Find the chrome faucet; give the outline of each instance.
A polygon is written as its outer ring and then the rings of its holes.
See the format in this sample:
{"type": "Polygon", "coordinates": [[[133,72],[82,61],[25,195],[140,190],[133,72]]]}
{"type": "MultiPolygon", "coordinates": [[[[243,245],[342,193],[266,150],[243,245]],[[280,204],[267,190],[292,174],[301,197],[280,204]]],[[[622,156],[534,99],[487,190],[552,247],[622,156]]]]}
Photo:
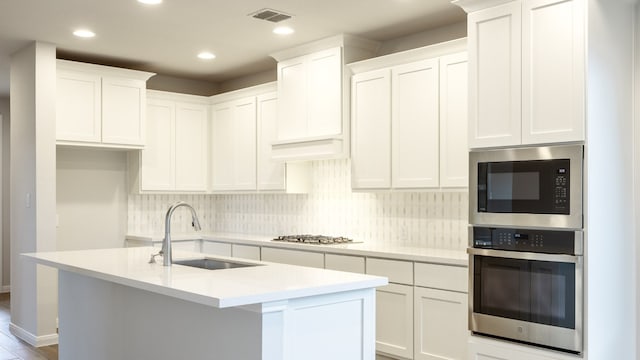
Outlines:
{"type": "Polygon", "coordinates": [[[162,245],[162,248],[158,254],[151,256],[150,263],[155,263],[155,256],[162,255],[163,259],[163,266],[171,266],[172,262],[172,257],[171,236],[170,238],[171,230],[171,218],[174,211],[178,208],[183,206],[189,208],[191,212],[192,218],[192,226],[196,231],[200,231],[201,227],[196,213],[194,208],[190,205],[182,201],[178,201],[170,206],[166,214],[165,219],[165,234],[162,245]]]}

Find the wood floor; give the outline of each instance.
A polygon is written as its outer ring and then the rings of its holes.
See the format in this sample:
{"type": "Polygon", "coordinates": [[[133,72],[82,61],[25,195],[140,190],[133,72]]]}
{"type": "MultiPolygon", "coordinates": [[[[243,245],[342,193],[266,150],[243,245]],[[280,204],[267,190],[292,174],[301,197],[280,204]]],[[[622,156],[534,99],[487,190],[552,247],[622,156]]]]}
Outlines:
{"type": "Polygon", "coordinates": [[[33,347],[14,336],[9,332],[10,316],[10,296],[7,292],[0,295],[0,360],[58,360],[58,349],[57,345],[38,348],[33,347]]]}

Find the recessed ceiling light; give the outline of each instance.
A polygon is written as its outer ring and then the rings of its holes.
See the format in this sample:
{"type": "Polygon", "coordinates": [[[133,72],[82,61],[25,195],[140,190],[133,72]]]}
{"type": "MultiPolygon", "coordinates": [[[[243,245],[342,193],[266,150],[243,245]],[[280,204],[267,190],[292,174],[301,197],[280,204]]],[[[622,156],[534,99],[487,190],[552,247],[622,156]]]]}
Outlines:
{"type": "Polygon", "coordinates": [[[73,32],[73,35],[83,38],[90,38],[95,37],[96,34],[92,31],[87,29],[78,29],[73,32]]]}
{"type": "Polygon", "coordinates": [[[208,52],[202,52],[197,55],[199,59],[208,60],[215,59],[216,57],[216,55],[212,53],[208,52]]]}
{"type": "Polygon", "coordinates": [[[285,26],[280,26],[275,28],[274,27],[273,32],[274,34],[283,35],[289,35],[295,32],[294,31],[292,28],[285,26]]]}
{"type": "Polygon", "coordinates": [[[163,0],[136,0],[139,2],[143,4],[152,5],[156,5],[162,3],[163,0]]]}

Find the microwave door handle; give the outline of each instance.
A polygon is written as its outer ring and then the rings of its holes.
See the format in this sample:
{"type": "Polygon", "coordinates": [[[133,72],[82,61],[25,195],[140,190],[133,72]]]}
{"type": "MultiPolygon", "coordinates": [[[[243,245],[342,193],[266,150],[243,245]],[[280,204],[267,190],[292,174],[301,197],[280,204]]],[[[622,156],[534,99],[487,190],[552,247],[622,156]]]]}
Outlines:
{"type": "Polygon", "coordinates": [[[581,256],[568,255],[562,254],[551,254],[541,253],[523,252],[509,251],[486,249],[468,248],[467,253],[471,255],[475,255],[491,257],[496,257],[527,260],[538,261],[547,261],[556,262],[573,263],[577,264],[581,262],[581,256]]]}

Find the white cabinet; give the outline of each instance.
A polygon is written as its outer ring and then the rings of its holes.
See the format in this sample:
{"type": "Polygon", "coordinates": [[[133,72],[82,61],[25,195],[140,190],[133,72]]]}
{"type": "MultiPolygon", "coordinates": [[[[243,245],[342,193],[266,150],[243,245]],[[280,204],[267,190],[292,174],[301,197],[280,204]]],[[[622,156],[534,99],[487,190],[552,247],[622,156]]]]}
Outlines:
{"type": "Polygon", "coordinates": [[[352,187],[357,189],[378,188],[391,188],[391,182],[391,88],[390,73],[387,69],[383,69],[354,75],[352,79],[352,163],[352,187]]]}
{"type": "Polygon", "coordinates": [[[327,253],[325,256],[325,267],[326,269],[342,271],[358,273],[365,274],[365,258],[363,257],[347,255],[331,254],[327,253]]]}
{"type": "Polygon", "coordinates": [[[382,354],[409,359],[413,359],[413,300],[413,262],[387,259],[366,258],[366,273],[389,278],[390,285],[377,288],[376,303],[376,350],[382,354]]]}
{"type": "Polygon", "coordinates": [[[428,59],[391,68],[392,80],[392,127],[391,131],[392,143],[392,188],[414,188],[437,187],[439,183],[439,59],[428,59]]]}
{"type": "Polygon", "coordinates": [[[293,265],[313,267],[320,268],[324,268],[324,253],[302,251],[267,247],[261,247],[261,260],[271,262],[281,263],[293,265]]]}
{"type": "Polygon", "coordinates": [[[248,245],[232,244],[231,251],[231,256],[236,257],[247,259],[256,260],[261,260],[261,256],[260,247],[248,245]]]}
{"type": "Polygon", "coordinates": [[[415,287],[414,300],[415,322],[414,326],[415,346],[415,359],[428,360],[454,359],[459,360],[467,359],[467,343],[469,333],[467,329],[468,307],[468,294],[458,292],[419,287],[415,287]]]}
{"type": "Polygon", "coordinates": [[[142,148],[145,144],[145,120],[146,80],[153,75],[152,73],[74,62],[63,60],[57,60],[56,126],[56,139],[58,144],[127,148],[142,148]]]}
{"type": "Polygon", "coordinates": [[[576,141],[584,140],[585,53],[584,2],[579,0],[534,0],[525,2],[515,1],[470,13],[468,17],[469,51],[470,55],[469,146],[473,148],[576,141]]]}
{"type": "Polygon", "coordinates": [[[208,113],[205,99],[201,97],[156,91],[149,91],[147,105],[147,146],[139,153],[129,153],[132,182],[135,191],[151,192],[158,191],[162,192],[167,191],[202,192],[207,191],[207,143],[208,113]]]}
{"type": "Polygon", "coordinates": [[[425,263],[415,263],[414,268],[415,272],[414,319],[415,360],[440,360],[444,359],[457,360],[466,359],[469,333],[468,328],[468,267],[453,266],[425,263]]]}
{"type": "Polygon", "coordinates": [[[257,190],[280,191],[286,190],[285,177],[285,162],[274,160],[272,154],[272,144],[277,138],[277,119],[278,103],[277,92],[272,92],[257,96],[256,100],[257,112],[257,190]]]}
{"type": "MultiPolygon", "coordinates": [[[[201,242],[194,240],[173,240],[171,245],[173,251],[182,251],[197,252],[201,252],[201,242]]],[[[161,242],[156,245],[161,248],[162,244],[161,242]]]]}
{"type": "Polygon", "coordinates": [[[440,105],[440,119],[439,123],[440,127],[439,167],[440,187],[446,188],[457,187],[468,187],[468,148],[467,144],[468,138],[468,73],[467,52],[441,56],[440,61],[440,105]]]}
{"type": "Polygon", "coordinates": [[[396,284],[390,284],[376,289],[376,351],[384,354],[407,359],[413,359],[413,286],[396,284]]]}
{"type": "Polygon", "coordinates": [[[274,157],[283,160],[304,160],[349,157],[349,74],[344,65],[346,61],[360,60],[372,55],[379,44],[366,40],[344,35],[341,35],[282,51],[271,55],[279,62],[277,67],[279,108],[277,124],[277,141],[273,143],[274,157]]]}
{"type": "Polygon", "coordinates": [[[428,47],[407,52],[389,55],[383,59],[368,60],[349,65],[356,73],[352,78],[352,189],[410,189],[467,186],[467,75],[466,52],[446,55],[445,51],[464,49],[464,40],[452,44],[428,47]],[[393,66],[380,65],[387,63],[399,63],[393,66]]]}
{"type": "Polygon", "coordinates": [[[212,147],[212,191],[243,190],[256,190],[256,148],[257,144],[256,135],[256,100],[254,96],[234,100],[214,105],[212,109],[212,127],[211,131],[212,147]]]}
{"type": "Polygon", "coordinates": [[[228,257],[232,257],[232,245],[229,243],[218,242],[206,240],[202,240],[202,253],[211,255],[215,255],[228,257]]]}

